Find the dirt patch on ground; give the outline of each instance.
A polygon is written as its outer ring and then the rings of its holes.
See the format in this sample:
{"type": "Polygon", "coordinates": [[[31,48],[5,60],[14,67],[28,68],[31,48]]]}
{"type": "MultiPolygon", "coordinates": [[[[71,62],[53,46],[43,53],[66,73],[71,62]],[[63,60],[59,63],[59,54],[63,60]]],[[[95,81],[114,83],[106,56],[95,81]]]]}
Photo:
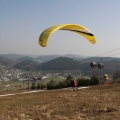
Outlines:
{"type": "MultiPolygon", "coordinates": [[[[118,83],[119,84],[104,85],[100,86],[96,86],[85,89],[80,89],[75,92],[71,90],[73,89],[56,90],[44,91],[36,93],[25,94],[17,95],[10,96],[0,97],[0,120],[119,120],[120,118],[120,84],[118,83]]],[[[1,92],[0,94],[5,94],[1,92]]],[[[11,93],[13,93],[12,90],[11,93]]]]}

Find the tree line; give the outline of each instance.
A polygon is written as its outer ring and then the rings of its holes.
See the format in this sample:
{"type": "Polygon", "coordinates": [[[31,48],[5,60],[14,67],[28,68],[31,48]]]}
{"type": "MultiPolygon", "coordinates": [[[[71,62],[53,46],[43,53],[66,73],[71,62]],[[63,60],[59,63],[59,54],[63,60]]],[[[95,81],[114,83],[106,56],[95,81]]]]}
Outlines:
{"type": "MultiPolygon", "coordinates": [[[[63,88],[72,87],[72,85],[70,79],[72,79],[74,78],[70,75],[68,75],[65,81],[61,82],[59,82],[59,83],[52,79],[50,82],[45,85],[44,85],[41,83],[40,82],[38,83],[33,82],[31,86],[31,89],[45,89],[49,90],[54,89],[59,89],[63,88]]],[[[105,80],[96,76],[92,76],[90,79],[86,78],[78,78],[77,81],[78,87],[86,86],[90,86],[102,84],[106,81],[105,80]]],[[[120,71],[116,71],[114,75],[113,74],[113,78],[112,82],[120,82],[120,71]]]]}

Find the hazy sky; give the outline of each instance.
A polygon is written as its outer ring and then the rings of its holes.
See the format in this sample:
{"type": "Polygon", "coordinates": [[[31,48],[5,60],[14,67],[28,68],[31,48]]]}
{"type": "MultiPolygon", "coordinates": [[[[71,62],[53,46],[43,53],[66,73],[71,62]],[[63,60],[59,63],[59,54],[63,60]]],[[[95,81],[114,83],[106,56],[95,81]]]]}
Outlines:
{"type": "MultiPolygon", "coordinates": [[[[17,54],[35,54],[40,55],[63,54],[76,54],[86,56],[95,56],[109,51],[120,47],[120,0],[0,0],[0,54],[16,53],[17,54]],[[48,43],[46,48],[40,47],[38,43],[38,39],[42,31],[49,27],[60,24],[65,24],[63,23],[68,23],[79,24],[84,26],[88,28],[95,36],[97,41],[94,45],[89,42],[83,37],[79,35],[72,32],[60,31],[55,32],[49,39],[48,43]]],[[[109,56],[112,54],[120,52],[120,49],[112,53],[105,55],[109,56]]],[[[118,54],[113,57],[120,57],[120,54],[118,54]]]]}

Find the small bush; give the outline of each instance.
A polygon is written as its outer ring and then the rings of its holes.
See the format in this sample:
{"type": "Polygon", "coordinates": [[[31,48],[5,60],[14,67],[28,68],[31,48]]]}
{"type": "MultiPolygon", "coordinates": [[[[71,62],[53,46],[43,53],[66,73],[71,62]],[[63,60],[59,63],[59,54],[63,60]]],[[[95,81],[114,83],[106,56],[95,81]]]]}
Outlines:
{"type": "Polygon", "coordinates": [[[33,82],[30,88],[31,89],[36,89],[37,88],[35,82],[33,82]]]}
{"type": "Polygon", "coordinates": [[[94,76],[90,79],[86,79],[84,78],[78,79],[78,86],[85,86],[94,85],[98,85],[99,83],[99,79],[96,77],[94,76]]]}

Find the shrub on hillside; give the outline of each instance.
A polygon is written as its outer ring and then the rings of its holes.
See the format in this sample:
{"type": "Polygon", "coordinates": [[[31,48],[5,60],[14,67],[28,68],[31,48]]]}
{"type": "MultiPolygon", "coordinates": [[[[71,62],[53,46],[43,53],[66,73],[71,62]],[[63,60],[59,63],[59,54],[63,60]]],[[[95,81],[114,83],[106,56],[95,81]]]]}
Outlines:
{"type": "Polygon", "coordinates": [[[99,79],[97,77],[93,76],[93,77],[90,78],[92,79],[86,79],[84,78],[78,79],[78,86],[84,86],[97,85],[99,84],[99,79]]]}
{"type": "Polygon", "coordinates": [[[56,81],[52,80],[48,83],[47,82],[47,87],[48,91],[50,89],[55,89],[57,84],[56,81]]]}
{"type": "Polygon", "coordinates": [[[47,87],[41,83],[37,83],[33,82],[30,88],[31,89],[45,89],[47,87]]]}
{"type": "Polygon", "coordinates": [[[36,89],[37,88],[35,82],[33,82],[30,88],[31,89],[36,89]]]}
{"type": "Polygon", "coordinates": [[[120,70],[118,71],[116,71],[113,76],[113,80],[116,81],[120,81],[120,70]]]}

